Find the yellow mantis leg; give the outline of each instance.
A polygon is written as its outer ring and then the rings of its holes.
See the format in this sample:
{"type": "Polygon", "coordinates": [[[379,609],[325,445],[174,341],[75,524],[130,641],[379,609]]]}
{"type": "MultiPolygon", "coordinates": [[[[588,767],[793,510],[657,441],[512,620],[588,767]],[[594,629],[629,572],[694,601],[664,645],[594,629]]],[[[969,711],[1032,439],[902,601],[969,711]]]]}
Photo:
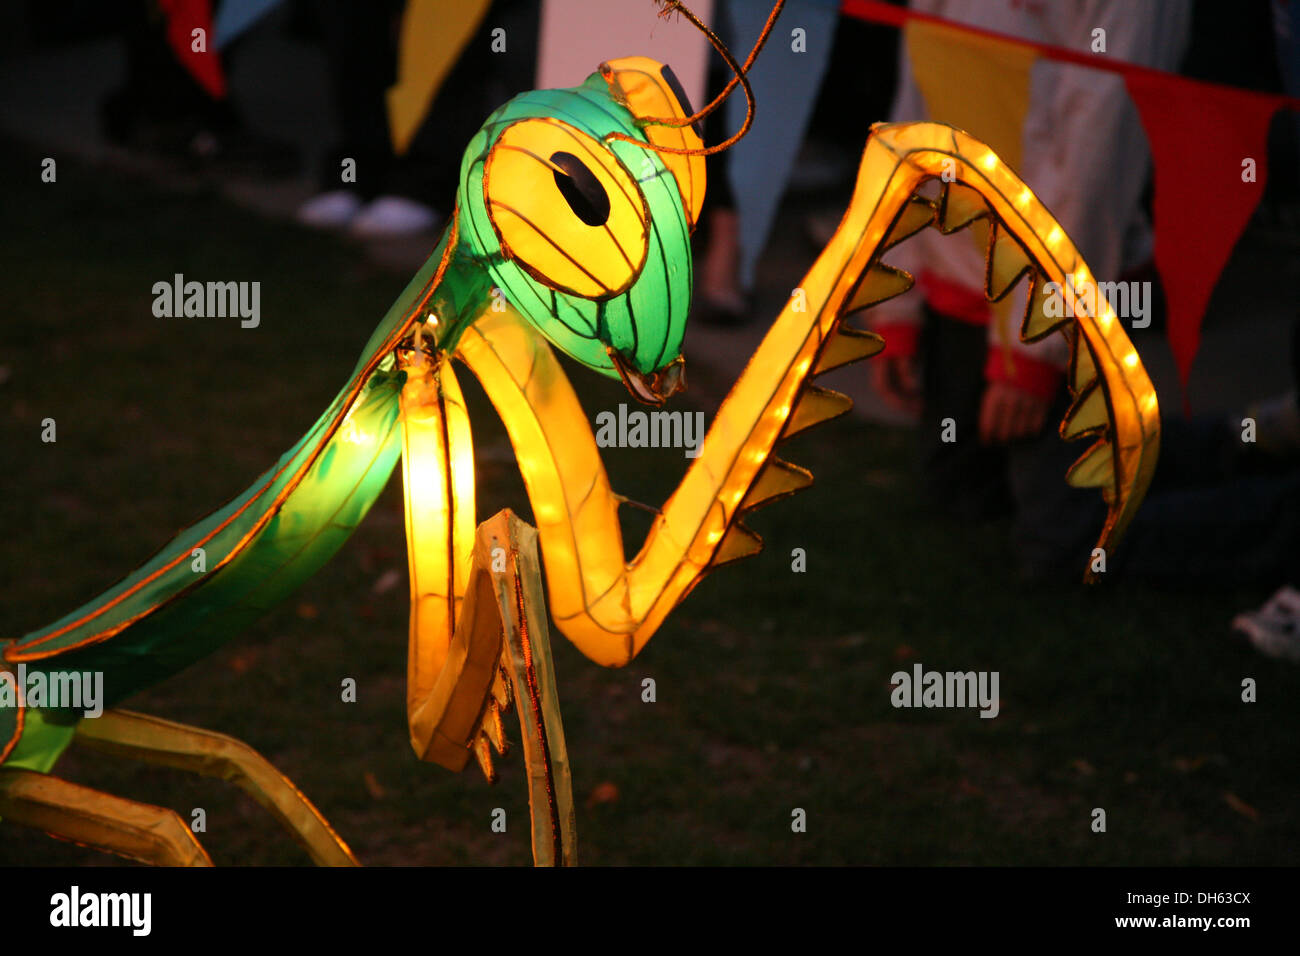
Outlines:
{"type": "Polygon", "coordinates": [[[1068,381],[1075,400],[1061,426],[1062,437],[1094,436],[1097,440],[1066,475],[1070,484],[1099,487],[1109,508],[1097,547],[1112,548],[1130,520],[1154,471],[1159,432],[1157,398],[1137,354],[1104,296],[1096,293],[1096,283],[1066,234],[1028,188],[984,144],[950,127],[927,123],[876,127],[865,148],[853,200],[832,240],[810,269],[722,404],[686,476],[659,513],[639,554],[625,563],[617,506],[589,424],[553,352],[512,313],[486,311],[465,333],[457,350],[483,385],[508,429],[533,507],[546,563],[551,612],[557,627],[589,657],[606,666],[626,665],[709,568],[758,552],[762,541],[741,522],[742,513],[811,484],[809,472],[773,456],[776,443],[850,409],[848,397],[810,383],[812,376],[875,354],[884,346],[879,337],[843,324],[846,317],[908,290],[912,277],[881,262],[883,251],[929,225],[951,233],[982,217],[990,220],[986,290],[989,299],[1000,300],[1027,274],[1030,280],[1022,341],[1063,331],[1074,349],[1068,381]],[[934,179],[941,182],[937,201],[917,191],[934,179]],[[1049,292],[1071,286],[1074,297],[1049,292]]]}
{"type": "Polygon", "coordinates": [[[475,529],[473,457],[469,427],[462,396],[448,361],[417,352],[406,362],[407,381],[402,394],[403,458],[411,596],[410,640],[408,662],[408,721],[412,745],[419,758],[459,771],[473,754],[489,780],[495,779],[489,747],[506,752],[502,714],[513,696],[520,722],[529,784],[533,852],[536,865],[567,865],[576,862],[576,846],[571,781],[551,662],[535,531],[506,510],[475,529]]]}
{"type": "Polygon", "coordinates": [[[146,864],[174,866],[211,866],[211,861],[189,828],[174,811],[126,799],[72,783],[45,773],[18,768],[0,768],[0,817],[7,822],[40,829],[59,839],[119,855],[146,864]]]}
{"type": "Polygon", "coordinates": [[[487,554],[492,572],[477,571],[479,583],[490,579],[503,632],[506,659],[521,729],[529,787],[534,859],[537,865],[573,865],[576,861],[576,830],[569,759],[559,711],[547,624],[536,530],[516,517],[510,510],[504,510],[480,526],[475,567],[481,567],[480,555],[487,554]]]}
{"type": "Polygon", "coordinates": [[[285,776],[248,744],[226,735],[129,711],[111,710],[95,719],[84,719],[78,724],[75,740],[79,745],[102,752],[230,781],[240,787],[274,815],[319,866],[354,866],[359,864],[351,850],[307,797],[285,776]]]}

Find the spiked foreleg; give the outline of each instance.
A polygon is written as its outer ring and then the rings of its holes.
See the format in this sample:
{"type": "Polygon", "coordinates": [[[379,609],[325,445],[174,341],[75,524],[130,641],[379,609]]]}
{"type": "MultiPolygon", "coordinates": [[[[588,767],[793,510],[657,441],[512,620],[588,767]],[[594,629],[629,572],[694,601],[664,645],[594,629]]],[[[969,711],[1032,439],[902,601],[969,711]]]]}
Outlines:
{"type": "Polygon", "coordinates": [[[1154,468],[1159,432],[1157,399],[1138,356],[1072,243],[1031,191],[984,144],[939,123],[876,127],[863,155],[853,199],[835,235],[800,284],[720,408],[695,461],[658,516],[637,558],[625,564],[617,506],[586,417],[549,347],[508,312],[483,315],[465,334],[458,351],[480,379],[507,426],[532,501],[546,558],[551,606],[557,625],[589,658],[610,666],[626,665],[708,568],[756,552],[762,542],[738,520],[744,511],[809,484],[808,472],[771,457],[777,441],[849,410],[848,398],[810,384],[810,377],[879,352],[881,339],[843,324],[843,317],[905,292],[913,278],[880,262],[883,251],[931,224],[948,233],[991,215],[986,292],[998,300],[1028,273],[1031,293],[1020,338],[1028,342],[1068,326],[1075,350],[1070,379],[1076,401],[1062,426],[1063,437],[1094,433],[1100,438],[1067,475],[1072,484],[1101,486],[1110,511],[1097,544],[1106,549],[1116,544],[1144,493],[1154,468]],[[1094,292],[1086,298],[1036,297],[1047,284],[1094,292]],[[946,183],[937,204],[917,194],[933,178],[946,183]],[[1064,308],[1056,318],[1047,306],[1064,308]]]}
{"type": "Polygon", "coordinates": [[[1154,471],[1159,445],[1159,416],[1156,392],[1120,321],[1070,238],[1033,193],[986,145],[958,130],[936,124],[900,124],[875,127],[863,162],[863,174],[888,182],[881,195],[911,195],[921,183],[937,177],[946,183],[937,205],[937,226],[949,233],[983,217],[990,220],[985,293],[990,300],[1000,300],[1027,275],[1030,281],[1020,339],[1030,343],[1058,331],[1067,333],[1073,353],[1068,382],[1074,401],[1059,429],[1065,439],[1088,435],[1097,439],[1067,474],[1070,484],[1100,488],[1109,510],[1096,546],[1106,550],[1116,546],[1143,497],[1154,471]]]}
{"type": "Polygon", "coordinates": [[[836,326],[841,306],[857,288],[859,301],[898,294],[911,283],[907,276],[880,269],[860,283],[867,261],[843,229],[804,280],[803,295],[793,298],[722,405],[683,481],[656,518],[644,545],[632,563],[624,563],[617,505],[586,417],[550,348],[509,313],[484,316],[466,332],[458,351],[480,380],[507,426],[532,503],[545,555],[552,614],[558,627],[590,658],[608,666],[623,666],[639,652],[666,616],[710,567],[757,552],[762,541],[738,520],[743,512],[810,484],[809,473],[771,456],[777,441],[847,411],[851,403],[841,394],[805,385],[811,375],[876,353],[884,343],[871,333],[836,326]]]}

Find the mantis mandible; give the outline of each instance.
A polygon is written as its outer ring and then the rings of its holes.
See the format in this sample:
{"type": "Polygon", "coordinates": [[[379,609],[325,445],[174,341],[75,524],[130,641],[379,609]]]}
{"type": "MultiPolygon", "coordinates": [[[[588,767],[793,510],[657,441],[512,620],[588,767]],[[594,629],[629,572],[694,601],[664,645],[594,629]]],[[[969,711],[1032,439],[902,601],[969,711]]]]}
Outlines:
{"type": "Polygon", "coordinates": [[[1075,400],[1059,429],[1064,439],[1090,435],[1095,441],[1066,476],[1074,484],[1101,488],[1109,509],[1097,546],[1113,548],[1134,512],[1154,471],[1159,432],[1156,396],[1134,348],[1102,295],[1061,312],[1044,309],[1044,282],[1078,289],[1094,280],[1071,241],[1030,190],[982,142],[949,127],[930,123],[875,126],[865,147],[852,200],[836,233],[800,283],[805,296],[786,305],[724,401],[679,486],[659,510],[637,557],[625,561],[618,507],[588,421],[552,349],[605,376],[619,377],[640,400],[661,404],[684,384],[681,344],[691,295],[690,238],[706,189],[701,141],[690,125],[653,122],[693,115],[670,71],[648,58],[610,60],[578,88],[523,93],[491,115],[464,154],[455,213],[436,248],[372,334],[348,382],[308,433],[235,500],[177,536],[123,582],[53,624],[0,645],[0,691],[18,695],[14,706],[0,707],[0,818],[149,863],[206,864],[209,857],[176,813],[78,786],[52,773],[70,743],[234,780],[273,812],[319,864],[355,864],[348,846],[304,795],[250,747],[223,735],[114,708],[97,719],[24,702],[16,673],[102,672],[110,706],[203,657],[311,575],[348,539],[402,459],[411,601],[407,706],[411,743],[418,757],[459,771],[473,757],[491,779],[493,750],[505,749],[503,713],[512,700],[518,712],[529,781],[536,863],[575,862],[573,797],[549,651],[547,618],[590,659],[605,666],[627,665],[708,570],[759,551],[762,542],[741,520],[744,513],[810,485],[810,473],[774,455],[778,442],[849,410],[849,399],[812,383],[814,376],[878,353],[884,342],[844,320],[911,287],[912,278],[880,261],[890,247],[927,226],[949,232],[988,219],[987,295],[996,301],[1030,277],[1022,339],[1064,333],[1074,348],[1068,379],[1075,400]],[[536,531],[506,511],[478,526],[470,429],[453,360],[477,377],[508,430],[536,521],[536,531]]]}

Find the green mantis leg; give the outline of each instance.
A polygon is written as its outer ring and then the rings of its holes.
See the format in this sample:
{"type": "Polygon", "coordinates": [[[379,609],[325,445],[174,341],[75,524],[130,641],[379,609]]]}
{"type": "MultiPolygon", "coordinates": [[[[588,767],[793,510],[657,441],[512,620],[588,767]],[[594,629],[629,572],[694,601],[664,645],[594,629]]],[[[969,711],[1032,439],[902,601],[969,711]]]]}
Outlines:
{"type": "Polygon", "coordinates": [[[250,745],[226,735],[129,711],[109,710],[97,719],[84,719],[78,725],[75,739],[78,744],[98,751],[234,782],[274,815],[296,839],[318,865],[339,866],[359,865],[349,848],[305,795],[250,745]]]}
{"type": "Polygon", "coordinates": [[[0,816],[7,822],[38,828],[59,839],[94,848],[148,864],[178,866],[211,866],[211,860],[181,818],[172,810],[133,801],[72,783],[51,775],[18,768],[0,768],[0,816]]]}

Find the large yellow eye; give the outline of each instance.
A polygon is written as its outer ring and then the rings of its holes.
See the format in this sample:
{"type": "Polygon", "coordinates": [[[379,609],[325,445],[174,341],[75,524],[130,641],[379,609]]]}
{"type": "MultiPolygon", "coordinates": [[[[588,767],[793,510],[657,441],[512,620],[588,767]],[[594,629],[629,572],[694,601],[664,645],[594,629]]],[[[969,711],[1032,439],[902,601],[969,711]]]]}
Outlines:
{"type": "Polygon", "coordinates": [[[625,291],[640,272],[648,249],[648,215],[644,197],[624,166],[596,140],[564,122],[550,117],[518,122],[504,129],[487,159],[483,182],[487,209],[504,253],[551,288],[593,299],[604,299],[625,291]]]}
{"type": "MultiPolygon", "coordinates": [[[[602,65],[601,70],[632,114],[639,118],[664,117],[686,118],[694,113],[686,94],[670,67],[647,57],[634,56],[612,60],[602,65]]],[[[704,197],[706,181],[704,156],[697,153],[688,154],[659,152],[659,158],[673,175],[679,189],[688,221],[692,229],[696,225],[704,197]]],[[[650,142],[659,146],[702,151],[703,143],[696,126],[675,127],[649,124],[643,130],[650,142]]]]}

